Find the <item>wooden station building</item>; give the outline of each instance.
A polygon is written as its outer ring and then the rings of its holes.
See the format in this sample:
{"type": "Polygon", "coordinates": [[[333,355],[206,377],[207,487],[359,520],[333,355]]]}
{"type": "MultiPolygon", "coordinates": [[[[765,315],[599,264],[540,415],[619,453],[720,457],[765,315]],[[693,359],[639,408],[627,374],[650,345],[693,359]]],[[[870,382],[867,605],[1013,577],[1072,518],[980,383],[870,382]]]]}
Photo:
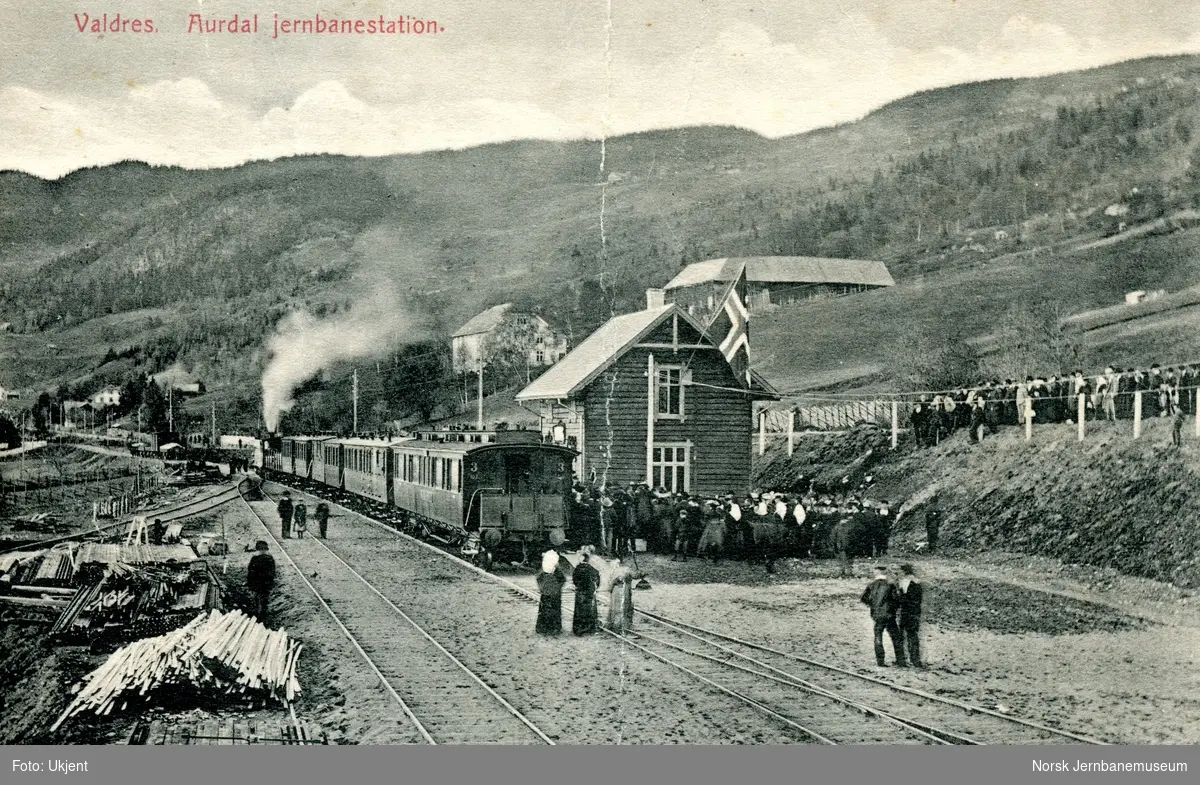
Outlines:
{"type": "Polygon", "coordinates": [[[516,396],[517,401],[539,404],[544,439],[572,446],[581,453],[574,466],[578,477],[600,484],[648,483],[652,487],[710,495],[745,492],[749,487],[755,401],[779,399],[777,394],[754,372],[740,378],[702,325],[676,304],[663,304],[661,293],[650,293],[646,310],[613,317],[516,396]]]}

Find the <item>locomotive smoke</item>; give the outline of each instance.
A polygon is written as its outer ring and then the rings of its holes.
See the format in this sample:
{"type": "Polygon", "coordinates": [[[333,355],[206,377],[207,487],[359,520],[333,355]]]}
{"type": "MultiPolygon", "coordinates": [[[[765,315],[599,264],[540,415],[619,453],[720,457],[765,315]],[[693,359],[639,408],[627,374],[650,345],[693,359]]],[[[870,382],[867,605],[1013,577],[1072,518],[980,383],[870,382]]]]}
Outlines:
{"type": "Polygon", "coordinates": [[[305,311],[297,311],[288,315],[267,342],[268,363],[262,378],[264,420],[269,431],[276,433],[281,415],[294,405],[293,393],[297,387],[336,362],[375,356],[398,345],[424,339],[429,330],[399,294],[394,284],[379,272],[359,279],[363,293],[350,309],[329,318],[320,319],[305,311]]]}

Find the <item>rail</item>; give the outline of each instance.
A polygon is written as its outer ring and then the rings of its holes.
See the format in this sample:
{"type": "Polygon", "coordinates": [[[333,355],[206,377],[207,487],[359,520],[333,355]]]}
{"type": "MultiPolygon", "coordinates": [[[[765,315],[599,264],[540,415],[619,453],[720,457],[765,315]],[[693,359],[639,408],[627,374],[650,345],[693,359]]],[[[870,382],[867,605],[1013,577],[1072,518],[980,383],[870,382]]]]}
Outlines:
{"type": "MultiPolygon", "coordinates": [[[[420,636],[467,677],[471,681],[481,688],[512,717],[518,721],[543,743],[555,746],[554,741],[470,668],[432,636],[416,621],[320,539],[312,538],[311,542],[315,543],[334,559],[361,584],[384,603],[420,636]]],[[[437,744],[432,734],[403,699],[383,674],[378,665],[371,657],[339,616],[333,610],[286,550],[282,546],[258,511],[246,502],[269,536],[334,621],[364,659],[381,682],[428,743],[437,744]]],[[[264,490],[264,495],[271,500],[271,495],[264,490]]],[[[395,532],[389,527],[385,527],[388,531],[395,532]]]]}
{"type": "MultiPolygon", "coordinates": [[[[727,670],[836,702],[847,710],[874,717],[927,743],[942,744],[976,744],[980,742],[961,733],[869,704],[814,683],[759,659],[735,651],[727,645],[705,639],[702,635],[781,657],[842,677],[850,677],[896,693],[958,710],[969,715],[982,715],[1016,726],[1076,742],[1103,744],[1107,743],[1086,736],[901,685],[721,634],[649,611],[634,609],[637,614],[662,628],[686,635],[717,653],[690,650],[643,633],[623,635],[604,628],[605,633],[770,717],[820,743],[835,743],[827,737],[738,689],[732,688],[652,649],[651,643],[663,646],[691,658],[722,666],[727,670]],[[746,664],[733,664],[731,658],[746,664]]],[[[363,513],[340,506],[390,534],[407,539],[500,585],[510,592],[533,602],[539,600],[536,593],[492,573],[433,545],[399,531],[363,513]]]]}
{"type": "MultiPolygon", "coordinates": [[[[145,517],[157,519],[166,522],[203,513],[213,508],[237,499],[240,495],[239,487],[235,485],[224,489],[214,494],[158,511],[145,511],[145,517]],[[206,504],[203,508],[196,510],[192,508],[199,504],[206,504]]],[[[128,526],[128,520],[120,520],[59,537],[37,540],[16,546],[0,549],[0,554],[43,548],[60,543],[102,534],[122,526],[128,526]]]]}

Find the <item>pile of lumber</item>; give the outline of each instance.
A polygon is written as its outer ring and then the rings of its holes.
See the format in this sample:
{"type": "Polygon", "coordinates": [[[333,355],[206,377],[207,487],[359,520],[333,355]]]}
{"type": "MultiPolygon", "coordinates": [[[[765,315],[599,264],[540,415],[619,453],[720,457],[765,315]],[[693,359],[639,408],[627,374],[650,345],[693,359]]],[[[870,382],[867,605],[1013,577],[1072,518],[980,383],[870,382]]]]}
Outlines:
{"type": "Polygon", "coordinates": [[[196,562],[190,565],[133,565],[112,564],[102,568],[88,564],[80,573],[80,578],[87,581],[62,613],[50,631],[51,635],[73,638],[124,640],[160,635],[178,627],[195,618],[196,614],[215,607],[219,599],[216,580],[205,562],[196,562]]]}
{"type": "Polygon", "coordinates": [[[266,697],[288,705],[301,693],[295,670],[302,645],[290,639],[284,630],[272,631],[238,610],[223,614],[214,610],[198,616],[188,624],[165,635],[139,640],[118,650],[74,688],[75,697],[50,730],[55,731],[70,717],[85,712],[106,715],[164,689],[176,693],[182,688],[193,688],[203,693],[253,699],[266,697]]]}

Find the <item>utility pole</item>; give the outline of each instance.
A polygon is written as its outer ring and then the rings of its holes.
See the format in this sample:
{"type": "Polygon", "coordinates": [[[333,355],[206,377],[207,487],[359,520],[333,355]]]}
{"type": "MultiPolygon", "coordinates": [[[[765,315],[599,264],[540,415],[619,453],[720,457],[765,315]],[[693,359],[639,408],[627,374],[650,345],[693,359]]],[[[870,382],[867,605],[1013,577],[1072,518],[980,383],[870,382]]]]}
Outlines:
{"type": "Polygon", "coordinates": [[[353,372],[352,390],[353,404],[353,421],[352,434],[358,434],[358,400],[359,394],[357,368],[353,372]]]}
{"type": "Polygon", "coordinates": [[[217,445],[217,432],[215,416],[215,401],[211,403],[212,429],[212,445],[215,449],[217,445]]]}
{"type": "Polygon", "coordinates": [[[168,414],[169,426],[168,430],[172,433],[174,433],[173,420],[173,385],[168,387],[168,414]]]}
{"type": "Polygon", "coordinates": [[[478,359],[478,363],[477,418],[477,430],[484,431],[483,402],[483,360],[481,354],[478,359]]]}

